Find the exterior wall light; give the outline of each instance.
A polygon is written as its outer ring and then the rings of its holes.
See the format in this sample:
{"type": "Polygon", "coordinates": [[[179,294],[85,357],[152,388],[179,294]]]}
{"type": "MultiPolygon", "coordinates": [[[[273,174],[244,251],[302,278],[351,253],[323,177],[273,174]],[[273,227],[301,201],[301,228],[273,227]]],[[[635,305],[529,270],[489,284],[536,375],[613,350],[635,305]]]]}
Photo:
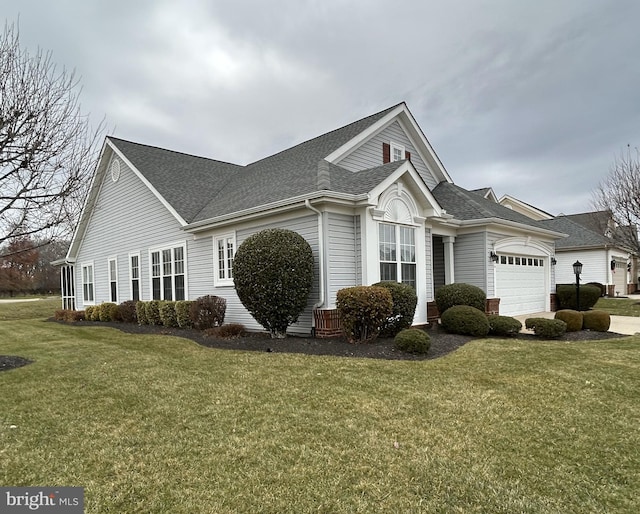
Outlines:
{"type": "Polygon", "coordinates": [[[497,263],[499,260],[499,256],[493,251],[491,251],[489,257],[490,255],[490,260],[495,263],[497,263]]]}

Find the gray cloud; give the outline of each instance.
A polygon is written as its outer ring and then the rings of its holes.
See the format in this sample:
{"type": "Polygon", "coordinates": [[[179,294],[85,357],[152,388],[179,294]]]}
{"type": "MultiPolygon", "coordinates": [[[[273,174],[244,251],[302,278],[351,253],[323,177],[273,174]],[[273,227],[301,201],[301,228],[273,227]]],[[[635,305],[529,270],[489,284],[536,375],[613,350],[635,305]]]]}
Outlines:
{"type": "Polygon", "coordinates": [[[379,1],[199,1],[85,2],[78,0],[50,2],[0,0],[0,6],[10,22],[19,16],[23,46],[52,50],[55,62],[77,70],[83,83],[82,104],[96,122],[104,116],[118,137],[239,163],[246,163],[405,100],[454,180],[465,188],[493,186],[499,196],[508,193],[550,212],[576,212],[590,209],[590,194],[623,146],[640,144],[640,106],[636,100],[640,74],[633,52],[640,46],[640,36],[635,26],[640,6],[631,0],[607,3],[596,0],[517,2],[506,0],[401,1],[392,3],[379,1]]]}

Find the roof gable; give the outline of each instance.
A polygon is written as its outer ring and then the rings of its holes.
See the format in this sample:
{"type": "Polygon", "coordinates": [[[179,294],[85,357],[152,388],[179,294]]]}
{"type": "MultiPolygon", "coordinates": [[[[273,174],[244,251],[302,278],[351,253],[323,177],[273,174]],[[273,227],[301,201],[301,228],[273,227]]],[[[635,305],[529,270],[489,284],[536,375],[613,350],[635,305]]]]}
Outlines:
{"type": "Polygon", "coordinates": [[[560,231],[569,234],[567,238],[556,241],[556,248],[560,250],[564,249],[589,248],[604,248],[613,246],[608,238],[574,221],[568,216],[559,216],[555,218],[539,222],[552,230],[560,231]]]}

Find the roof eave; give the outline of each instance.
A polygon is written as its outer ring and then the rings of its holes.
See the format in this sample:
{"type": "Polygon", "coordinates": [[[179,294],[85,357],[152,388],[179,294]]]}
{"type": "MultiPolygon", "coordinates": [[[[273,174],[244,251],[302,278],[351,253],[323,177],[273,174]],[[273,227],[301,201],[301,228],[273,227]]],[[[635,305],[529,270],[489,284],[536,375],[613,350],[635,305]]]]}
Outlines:
{"type": "Polygon", "coordinates": [[[495,218],[484,218],[468,220],[462,220],[459,222],[461,227],[490,226],[490,225],[507,226],[529,232],[533,232],[542,235],[555,239],[559,239],[568,237],[568,234],[563,233],[526,224],[509,220],[493,217],[495,218]]]}

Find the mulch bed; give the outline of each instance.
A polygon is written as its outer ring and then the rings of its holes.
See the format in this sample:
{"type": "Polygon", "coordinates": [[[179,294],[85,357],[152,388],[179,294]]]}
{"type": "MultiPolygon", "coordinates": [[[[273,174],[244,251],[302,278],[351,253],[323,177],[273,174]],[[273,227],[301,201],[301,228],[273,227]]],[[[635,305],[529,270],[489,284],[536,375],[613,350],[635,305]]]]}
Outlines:
{"type": "MultiPolygon", "coordinates": [[[[427,355],[407,353],[396,349],[391,338],[378,338],[375,342],[368,344],[351,344],[342,338],[321,339],[291,336],[284,339],[272,339],[266,333],[253,333],[240,337],[228,339],[215,338],[200,331],[188,329],[177,329],[147,325],[138,325],[134,323],[113,323],[83,321],[74,323],[80,326],[106,326],[118,329],[126,333],[171,335],[186,338],[206,347],[223,349],[283,353],[300,353],[310,355],[329,355],[343,357],[354,357],[393,360],[422,360],[439,358],[453,351],[474,339],[473,337],[447,333],[437,325],[427,329],[431,339],[431,345],[427,355]]],[[[624,337],[624,335],[611,332],[595,332],[585,330],[567,333],[557,341],[597,340],[624,337]]],[[[18,356],[0,356],[0,371],[16,368],[32,362],[18,356]]],[[[516,339],[534,342],[539,339],[533,335],[520,333],[516,339]]]]}

